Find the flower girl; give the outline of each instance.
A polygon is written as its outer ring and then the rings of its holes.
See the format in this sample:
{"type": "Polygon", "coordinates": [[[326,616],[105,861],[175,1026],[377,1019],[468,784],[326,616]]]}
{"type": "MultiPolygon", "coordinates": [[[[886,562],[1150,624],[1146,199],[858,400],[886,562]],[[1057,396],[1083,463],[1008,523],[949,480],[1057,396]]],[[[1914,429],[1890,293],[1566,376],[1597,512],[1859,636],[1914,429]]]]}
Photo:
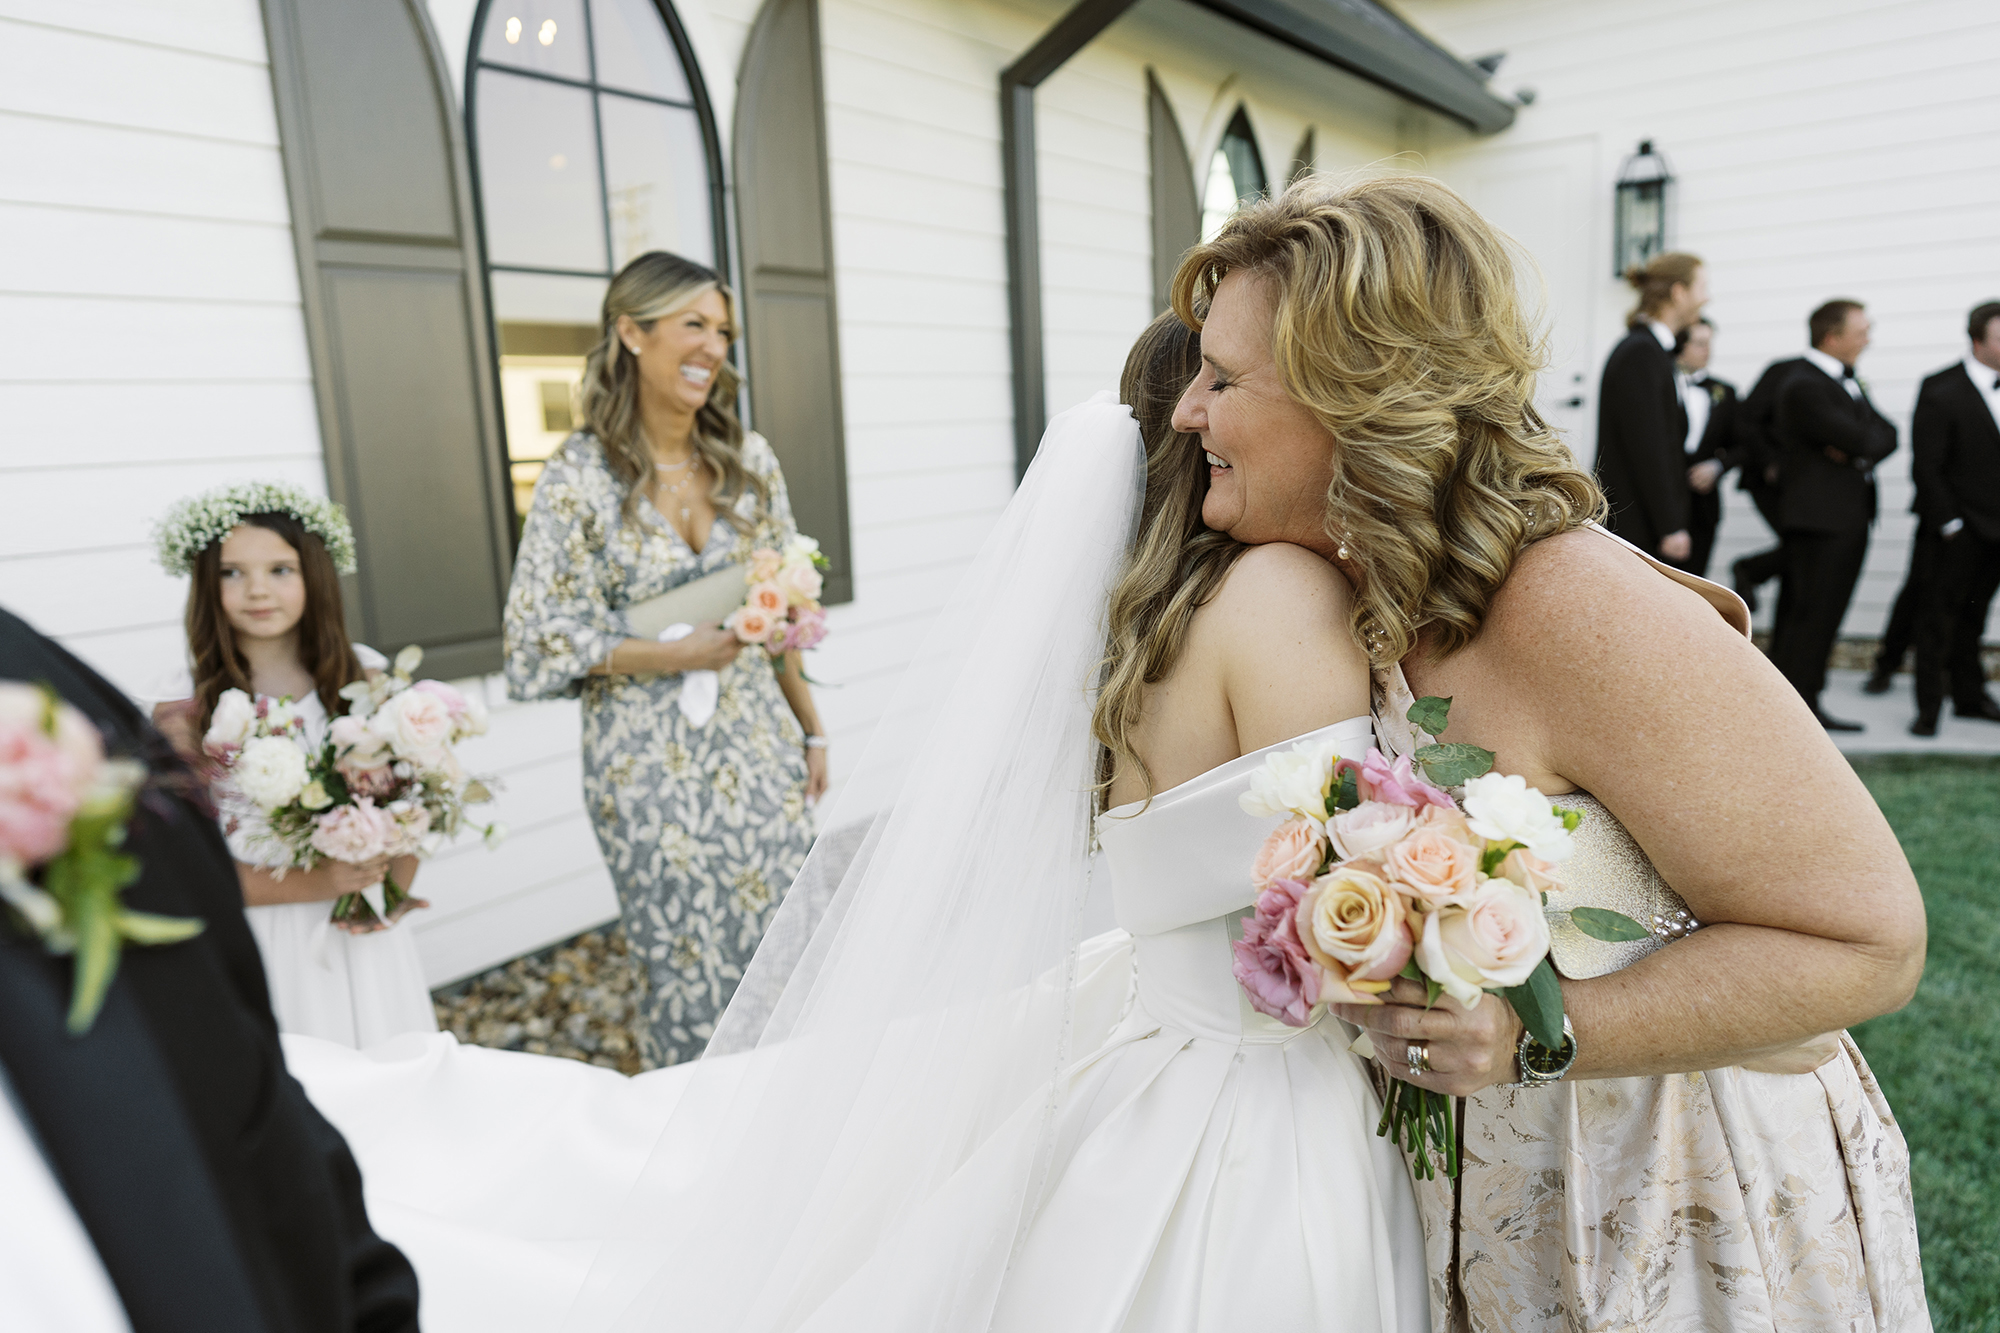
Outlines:
{"type": "MultiPolygon", "coordinates": [[[[210,731],[225,691],[237,690],[256,700],[255,711],[289,710],[315,745],[327,735],[331,717],[348,709],[340,689],[386,668],[383,656],[346,636],[338,575],[354,570],[352,532],[340,507],[283,484],[253,482],[218,488],[175,504],[158,531],[158,559],[170,575],[192,575],[185,620],[191,668],[157,690],[156,723],[178,748],[214,779],[214,796],[238,869],[248,920],[261,952],[280,1029],[362,1048],[406,1031],[432,1032],[437,1026],[411,932],[393,928],[404,912],[428,905],[415,897],[400,903],[388,920],[335,924],[330,918],[333,900],[380,882],[386,873],[407,891],[417,871],[415,855],[358,865],[328,859],[310,870],[287,868],[287,855],[263,834],[263,813],[201,750],[210,731]]],[[[234,695],[222,711],[251,711],[234,695]]]]}

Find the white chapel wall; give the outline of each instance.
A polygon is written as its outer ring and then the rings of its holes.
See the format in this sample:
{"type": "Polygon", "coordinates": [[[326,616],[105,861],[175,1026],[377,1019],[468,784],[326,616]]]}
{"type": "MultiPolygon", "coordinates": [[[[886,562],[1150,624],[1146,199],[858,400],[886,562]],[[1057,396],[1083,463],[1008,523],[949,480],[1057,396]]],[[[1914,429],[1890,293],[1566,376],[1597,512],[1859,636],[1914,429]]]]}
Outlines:
{"type": "MultiPolygon", "coordinates": [[[[1396,0],[1395,7],[1437,40],[1465,56],[1507,51],[1494,88],[1537,91],[1510,130],[1486,140],[1439,130],[1428,142],[1430,168],[1465,190],[1535,253],[1558,296],[1558,341],[1585,375],[1585,409],[1571,422],[1581,454],[1593,452],[1597,375],[1621,329],[1629,292],[1611,276],[1611,198],[1617,168],[1648,137],[1670,157],[1680,192],[1674,244],[1702,255],[1710,268],[1718,333],[1715,372],[1747,391],[1764,364],[1802,349],[1808,311],[1834,295],[1864,300],[1875,320],[1874,345],[1860,363],[1874,400],[1900,431],[1901,446],[1881,470],[1882,515],[1843,633],[1857,637],[1879,634],[1905,572],[1911,531],[1909,421],[1919,380],[1965,354],[1964,316],[1975,302],[2000,296],[2000,83],[2000,13],[1986,0],[1719,0],[1668,7],[1637,0],[1396,0]]],[[[1732,480],[1711,576],[1726,579],[1729,561],[1769,544],[1768,531],[1732,480]]],[[[1571,396],[1566,361],[1549,398],[1571,396]]]]}

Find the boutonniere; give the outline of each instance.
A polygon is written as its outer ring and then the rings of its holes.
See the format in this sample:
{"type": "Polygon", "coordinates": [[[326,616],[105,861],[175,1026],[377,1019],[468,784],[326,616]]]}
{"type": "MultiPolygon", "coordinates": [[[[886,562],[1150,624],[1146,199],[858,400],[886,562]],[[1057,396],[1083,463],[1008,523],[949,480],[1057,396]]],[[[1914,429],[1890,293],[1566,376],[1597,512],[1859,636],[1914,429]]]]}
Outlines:
{"type": "Polygon", "coordinates": [[[1707,386],[1713,403],[1720,405],[1724,400],[1726,395],[1722,385],[1711,383],[1707,386]]]}
{"type": "Polygon", "coordinates": [[[0,681],[0,896],[21,928],[37,936],[50,954],[74,956],[74,981],[67,1028],[75,1036],[87,1031],[98,1014],[126,942],[148,945],[175,943],[200,933],[203,921],[130,911],[120,895],[139,876],[138,860],[121,849],[136,796],[146,777],[145,767],[133,760],[107,758],[97,728],[78,710],[62,701],[47,687],[0,681]]]}

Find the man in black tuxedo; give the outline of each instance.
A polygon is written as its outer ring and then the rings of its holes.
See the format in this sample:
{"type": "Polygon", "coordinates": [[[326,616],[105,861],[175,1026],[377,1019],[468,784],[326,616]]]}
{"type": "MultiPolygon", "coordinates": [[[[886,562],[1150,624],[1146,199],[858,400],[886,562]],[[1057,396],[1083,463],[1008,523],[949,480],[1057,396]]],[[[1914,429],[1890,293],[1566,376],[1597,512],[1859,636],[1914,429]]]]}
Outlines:
{"type": "Polygon", "coordinates": [[[1705,316],[1698,318],[1680,334],[1676,355],[1678,388],[1687,424],[1685,447],[1688,464],[1690,555],[1671,564],[1705,578],[1722,512],[1719,482],[1738,461],[1736,457],[1736,418],[1739,404],[1736,386],[1708,374],[1714,334],[1714,325],[1705,316]]]}
{"type": "Polygon", "coordinates": [[[1677,564],[1687,562],[1692,550],[1685,416],[1677,385],[1673,352],[1679,333],[1696,319],[1708,298],[1707,278],[1699,260],[1690,254],[1667,253],[1628,273],[1627,280],[1640,292],[1640,303],[1629,319],[1629,331],[1609,355],[1601,378],[1595,471],[1608,503],[1607,528],[1656,558],[1677,564]]]}
{"type": "MultiPolygon", "coordinates": [[[[111,752],[141,758],[155,776],[130,824],[126,847],[142,868],[123,900],[136,910],[204,920],[203,933],[177,945],[126,947],[100,1013],[86,1035],[72,1038],[64,1028],[73,975],[70,959],[51,957],[9,912],[0,916],[0,1118],[8,1119],[14,1159],[45,1187],[0,1200],[1,1209],[40,1199],[47,1226],[37,1226],[50,1268],[93,1278],[38,1293],[86,1326],[93,1290],[103,1313],[105,1285],[135,1332],[402,1333],[417,1330],[417,1282],[405,1256],[369,1228],[356,1165],[345,1144],[285,1070],[260,960],[243,914],[236,870],[217,827],[189,798],[185,768],[127,699],[95,673],[17,618],[0,610],[0,679],[45,682],[98,725],[111,752]]],[[[0,1327],[17,1328],[9,1303],[32,1296],[0,1290],[0,1327]]]]}
{"type": "Polygon", "coordinates": [[[1780,580],[1779,613],[1783,611],[1785,600],[1782,581],[1788,567],[1780,509],[1782,489],[1780,454],[1776,431],[1777,406],[1782,387],[1792,374],[1811,365],[1802,356],[1773,362],[1764,369],[1749,395],[1742,399],[1735,414],[1736,439],[1733,457],[1739,469],[1738,488],[1748,494],[1777,539],[1771,547],[1736,560],[1730,569],[1733,586],[1754,613],[1758,604],[1758,588],[1774,579],[1780,580]]]}
{"type": "Polygon", "coordinates": [[[1916,686],[1918,715],[1910,730],[1918,736],[1935,736],[1947,676],[1956,716],[2000,722],[2000,704],[1986,691],[1980,659],[1981,640],[1990,605],[2000,586],[2000,301],[1976,306],[1969,319],[1970,352],[1962,361],[1928,377],[1921,386],[1913,419],[1912,440],[1920,527],[1935,540],[1935,573],[1918,594],[1916,686]]]}
{"type": "Polygon", "coordinates": [[[1859,301],[1833,300],[1812,312],[1807,365],[1784,380],[1778,395],[1777,425],[1782,481],[1780,516],[1788,562],[1787,585],[1770,655],[1829,731],[1859,731],[1862,725],[1828,717],[1818,708],[1828,660],[1865,560],[1869,532],[1879,507],[1872,470],[1898,446],[1895,428],[1875,410],[1853,368],[1870,339],[1871,321],[1859,301]]]}

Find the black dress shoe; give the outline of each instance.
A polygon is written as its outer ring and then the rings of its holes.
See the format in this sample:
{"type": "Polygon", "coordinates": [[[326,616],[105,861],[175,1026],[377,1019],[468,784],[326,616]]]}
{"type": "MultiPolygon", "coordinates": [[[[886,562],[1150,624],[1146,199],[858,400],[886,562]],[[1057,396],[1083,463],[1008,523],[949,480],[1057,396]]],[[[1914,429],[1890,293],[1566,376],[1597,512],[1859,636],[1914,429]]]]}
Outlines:
{"type": "Polygon", "coordinates": [[[1862,686],[1863,692],[1870,695],[1881,695],[1886,693],[1891,689],[1892,678],[1889,673],[1876,671],[1871,673],[1862,686]]]}
{"type": "Polygon", "coordinates": [[[1847,721],[1831,717],[1815,709],[1814,714],[1824,729],[1830,732],[1861,732],[1865,730],[1865,724],[1847,721]]]}
{"type": "Polygon", "coordinates": [[[1910,724],[1908,730],[1911,735],[1926,738],[1932,738],[1937,735],[1939,723],[1936,715],[1920,716],[1910,724]]]}
{"type": "Polygon", "coordinates": [[[2000,702],[1996,702],[1991,696],[1982,696],[1976,705],[1970,708],[1955,704],[1953,711],[1958,718],[2000,722],[2000,702]]]}
{"type": "Polygon", "coordinates": [[[1731,577],[1734,590],[1745,603],[1750,613],[1754,616],[1759,608],[1755,584],[1746,583],[1742,567],[1745,561],[1739,560],[1731,565],[1731,577]]]}

